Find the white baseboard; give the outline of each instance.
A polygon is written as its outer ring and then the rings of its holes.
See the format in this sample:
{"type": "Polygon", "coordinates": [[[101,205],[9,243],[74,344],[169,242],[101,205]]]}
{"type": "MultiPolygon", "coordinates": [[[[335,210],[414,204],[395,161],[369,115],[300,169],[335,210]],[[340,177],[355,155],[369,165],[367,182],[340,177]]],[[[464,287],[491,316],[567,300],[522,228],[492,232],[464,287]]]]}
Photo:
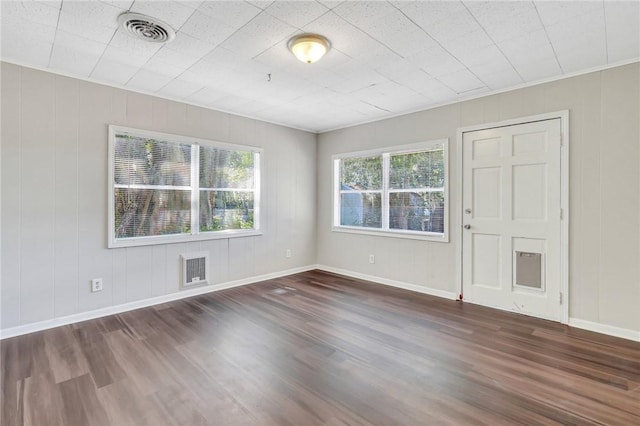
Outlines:
{"type": "Polygon", "coordinates": [[[316,269],[363,280],[416,292],[448,299],[456,300],[457,296],[455,292],[451,292],[422,286],[418,285],[374,276],[328,266],[324,265],[316,265],[316,269]]]}
{"type": "Polygon", "coordinates": [[[640,342],[640,331],[636,331],[632,330],[590,321],[574,318],[569,318],[569,326],[595,332],[612,336],[640,342]]]}
{"type": "Polygon", "coordinates": [[[300,267],[277,272],[242,279],[218,284],[205,286],[141,300],[80,313],[38,322],[8,328],[0,331],[0,340],[26,334],[66,325],[142,308],[169,302],[208,293],[268,280],[316,269],[316,265],[307,265],[309,266],[300,267]]]}

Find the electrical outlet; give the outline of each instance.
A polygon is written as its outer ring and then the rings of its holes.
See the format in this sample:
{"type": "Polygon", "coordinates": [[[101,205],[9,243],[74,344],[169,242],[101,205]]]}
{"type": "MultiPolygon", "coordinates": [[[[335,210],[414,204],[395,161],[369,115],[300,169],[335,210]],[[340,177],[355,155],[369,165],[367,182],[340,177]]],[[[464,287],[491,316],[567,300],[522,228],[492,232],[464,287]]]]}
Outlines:
{"type": "Polygon", "coordinates": [[[91,280],[91,292],[99,292],[103,290],[103,282],[102,278],[96,278],[91,280]]]}
{"type": "Polygon", "coordinates": [[[374,264],[375,262],[375,256],[374,254],[370,254],[369,257],[369,262],[370,264],[374,264]]]}
{"type": "Polygon", "coordinates": [[[287,258],[291,258],[292,256],[292,254],[291,249],[286,249],[285,256],[287,258]]]}

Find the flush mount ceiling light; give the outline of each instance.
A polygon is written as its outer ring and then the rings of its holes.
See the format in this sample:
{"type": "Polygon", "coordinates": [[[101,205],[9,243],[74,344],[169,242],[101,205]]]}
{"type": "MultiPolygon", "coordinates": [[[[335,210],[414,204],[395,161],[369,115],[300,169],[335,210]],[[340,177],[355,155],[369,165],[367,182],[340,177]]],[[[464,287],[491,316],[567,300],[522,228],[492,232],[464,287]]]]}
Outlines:
{"type": "Polygon", "coordinates": [[[157,43],[167,43],[172,41],[175,37],[175,32],[172,27],[160,20],[145,15],[134,13],[126,12],[118,16],[118,22],[129,35],[142,40],[157,43]]]}
{"type": "Polygon", "coordinates": [[[300,34],[290,39],[288,43],[288,47],[295,56],[301,61],[307,63],[314,63],[323,57],[330,47],[329,41],[323,36],[315,34],[300,34]]]}

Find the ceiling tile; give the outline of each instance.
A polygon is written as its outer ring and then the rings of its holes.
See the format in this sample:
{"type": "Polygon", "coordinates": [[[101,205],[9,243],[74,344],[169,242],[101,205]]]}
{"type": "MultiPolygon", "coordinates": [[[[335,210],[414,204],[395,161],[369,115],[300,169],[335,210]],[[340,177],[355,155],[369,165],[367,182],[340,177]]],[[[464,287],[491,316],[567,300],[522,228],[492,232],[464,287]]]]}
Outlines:
{"type": "Polygon", "coordinates": [[[188,69],[190,80],[195,81],[201,81],[203,85],[213,85],[220,80],[225,78],[226,75],[230,74],[232,70],[220,64],[204,61],[199,61],[188,69]]]}
{"type": "Polygon", "coordinates": [[[287,38],[295,32],[296,32],[296,28],[266,13],[261,13],[239,29],[241,32],[252,37],[259,38],[265,42],[269,47],[287,38]]]}
{"type": "Polygon", "coordinates": [[[577,18],[581,16],[603,8],[603,2],[599,1],[536,1],[535,6],[542,21],[543,25],[548,26],[556,24],[565,21],[577,18]]]}
{"type": "Polygon", "coordinates": [[[483,30],[477,30],[464,37],[455,39],[451,39],[443,43],[442,47],[448,51],[451,55],[462,63],[468,66],[474,64],[487,62],[497,55],[501,55],[499,50],[483,30]]]}
{"type": "Polygon", "coordinates": [[[266,12],[272,16],[296,28],[300,29],[311,22],[328,12],[328,8],[320,3],[309,1],[288,1],[284,2],[275,2],[266,9],[266,12]]]}
{"type": "Polygon", "coordinates": [[[465,5],[495,43],[499,42],[523,35],[530,32],[542,29],[542,25],[536,9],[533,3],[528,1],[466,1],[465,5]]]}
{"type": "Polygon", "coordinates": [[[392,62],[387,63],[375,68],[375,71],[384,76],[394,81],[398,78],[404,75],[414,72],[427,73],[413,63],[405,59],[400,59],[400,60],[392,62]]]}
{"type": "Polygon", "coordinates": [[[56,30],[55,26],[51,26],[39,24],[35,24],[20,17],[13,16],[11,17],[6,17],[2,16],[2,25],[0,28],[0,33],[2,36],[2,40],[3,47],[13,43],[22,38],[27,38],[33,40],[37,40],[48,43],[53,43],[54,41],[56,30]]]}
{"type": "Polygon", "coordinates": [[[333,12],[325,14],[305,27],[305,31],[326,35],[331,42],[332,48],[352,57],[356,57],[364,50],[366,45],[370,46],[376,41],[359,29],[345,21],[333,12]]]}
{"type": "Polygon", "coordinates": [[[473,73],[466,69],[441,76],[437,78],[444,84],[459,94],[483,87],[484,85],[473,73]]]}
{"type": "Polygon", "coordinates": [[[255,57],[266,51],[273,45],[270,41],[246,34],[242,32],[238,31],[219,45],[228,51],[233,52],[243,60],[247,60],[255,57]]]}
{"type": "Polygon", "coordinates": [[[171,42],[165,45],[167,49],[179,52],[184,55],[193,58],[200,59],[212,51],[216,46],[210,43],[205,42],[184,33],[178,32],[175,39],[171,42]]]}
{"type": "Polygon", "coordinates": [[[203,88],[192,94],[186,98],[188,101],[203,105],[211,105],[220,99],[228,95],[218,90],[207,87],[203,87],[203,88]]]}
{"type": "Polygon", "coordinates": [[[153,57],[149,60],[147,64],[157,61],[159,62],[158,67],[160,64],[169,65],[169,69],[172,74],[174,69],[178,69],[182,71],[187,69],[199,60],[200,58],[188,55],[180,51],[171,49],[166,45],[158,50],[153,57]]]}
{"type": "Polygon", "coordinates": [[[524,82],[519,73],[511,66],[507,66],[502,68],[494,66],[494,64],[486,64],[473,67],[472,70],[477,77],[489,88],[495,90],[502,89],[506,87],[519,85],[524,82]]]}
{"type": "MultiPolygon", "coordinates": [[[[554,56],[553,50],[546,32],[544,29],[542,29],[522,36],[500,42],[498,46],[508,59],[513,63],[524,63],[532,61],[532,56],[542,56],[547,57],[549,52],[554,56]]],[[[533,60],[540,60],[543,58],[533,58],[533,60]]]]}
{"type": "Polygon", "coordinates": [[[11,37],[11,42],[8,42],[3,30],[2,39],[2,59],[21,63],[25,63],[35,67],[46,68],[49,64],[50,55],[52,48],[52,43],[35,38],[22,36],[11,37]]]}
{"type": "Polygon", "coordinates": [[[236,28],[218,21],[203,13],[197,10],[187,20],[180,29],[180,32],[187,35],[213,45],[217,45],[224,41],[228,37],[236,31],[236,28]]]}
{"type": "MultiPolygon", "coordinates": [[[[198,9],[198,11],[214,19],[215,23],[223,24],[230,27],[238,28],[244,25],[262,12],[261,8],[247,2],[239,1],[204,1],[198,9]]],[[[267,8],[266,2],[263,2],[267,8]]]]}
{"type": "Polygon", "coordinates": [[[97,2],[67,2],[62,3],[60,18],[58,22],[58,29],[86,38],[102,43],[108,43],[115,33],[118,27],[117,17],[126,10],[105,3],[97,2]]]}
{"type": "Polygon", "coordinates": [[[63,70],[67,73],[81,77],[88,77],[102,55],[107,46],[103,44],[59,30],[57,32],[49,66],[54,68],[63,70]]]}
{"type": "Polygon", "coordinates": [[[169,83],[174,78],[145,69],[141,69],[127,82],[127,86],[130,87],[147,92],[155,92],[157,91],[169,83]]]}
{"type": "Polygon", "coordinates": [[[264,10],[274,3],[274,1],[272,0],[248,0],[247,2],[256,7],[264,10]]]}
{"type": "Polygon", "coordinates": [[[526,82],[533,82],[545,79],[561,73],[560,67],[558,63],[555,59],[549,60],[533,61],[515,65],[515,67],[518,72],[526,82]]]}
{"type": "Polygon", "coordinates": [[[583,14],[578,17],[557,23],[546,28],[550,40],[553,45],[559,62],[565,72],[571,72],[595,66],[599,63],[606,63],[606,41],[604,19],[604,9],[594,9],[591,13],[583,14]]]}
{"type": "Polygon", "coordinates": [[[329,9],[333,9],[338,6],[344,2],[344,0],[333,1],[329,0],[318,0],[318,2],[322,4],[329,9]]]}
{"type": "MultiPolygon", "coordinates": [[[[2,1],[0,5],[2,16],[3,25],[5,20],[16,21],[26,21],[55,28],[57,25],[60,7],[60,2],[44,2],[28,1],[24,2],[16,1],[2,1]]],[[[25,27],[33,27],[33,24],[25,27]]]]}
{"type": "Polygon", "coordinates": [[[417,51],[437,47],[438,43],[421,29],[417,27],[415,30],[411,30],[411,25],[405,31],[384,39],[384,44],[399,55],[405,58],[415,53],[417,51]]]}
{"type": "Polygon", "coordinates": [[[605,2],[604,5],[605,10],[608,62],[613,63],[633,57],[640,58],[640,2],[636,1],[630,2],[605,2]]]}
{"type": "Polygon", "coordinates": [[[445,2],[413,2],[402,8],[403,12],[433,38],[440,42],[453,38],[459,38],[476,30],[480,29],[480,26],[464,5],[458,1],[445,2]]]}
{"type": "Polygon", "coordinates": [[[160,50],[163,44],[157,43],[150,43],[133,37],[127,33],[122,29],[118,29],[108,46],[107,51],[116,51],[120,53],[114,53],[114,56],[118,56],[118,59],[126,63],[143,65],[160,50]]]}
{"type": "Polygon", "coordinates": [[[420,50],[406,59],[424,70],[432,76],[437,77],[465,69],[464,65],[449,53],[437,45],[436,47],[420,50]]]}
{"type": "Polygon", "coordinates": [[[170,25],[174,30],[178,30],[187,20],[193,13],[195,9],[193,6],[198,6],[199,4],[190,4],[190,2],[168,1],[135,1],[131,8],[131,12],[144,14],[163,21],[170,25]]]}
{"type": "Polygon", "coordinates": [[[172,80],[167,84],[156,92],[160,95],[175,99],[181,99],[186,98],[190,96],[202,88],[202,84],[200,84],[189,81],[184,80],[180,78],[177,78],[172,80]]]}
{"type": "Polygon", "coordinates": [[[103,56],[99,61],[90,76],[92,79],[122,86],[124,85],[138,72],[139,68],[134,66],[111,59],[105,56],[103,56]]]}
{"type": "Polygon", "coordinates": [[[134,2],[134,0],[98,0],[102,3],[108,4],[122,9],[127,10],[131,7],[134,2]]]}
{"type": "Polygon", "coordinates": [[[377,1],[345,1],[333,9],[333,12],[346,21],[358,27],[368,27],[374,22],[384,18],[393,13],[397,12],[397,9],[387,2],[377,1]]]}

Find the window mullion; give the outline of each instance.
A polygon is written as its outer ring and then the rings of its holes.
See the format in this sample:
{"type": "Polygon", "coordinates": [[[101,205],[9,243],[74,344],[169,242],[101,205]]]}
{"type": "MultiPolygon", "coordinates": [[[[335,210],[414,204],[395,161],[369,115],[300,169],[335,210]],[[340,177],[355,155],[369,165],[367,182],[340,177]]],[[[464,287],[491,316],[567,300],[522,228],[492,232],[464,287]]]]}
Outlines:
{"type": "Polygon", "coordinates": [[[382,200],[382,230],[389,230],[389,183],[390,161],[390,153],[385,153],[382,155],[383,159],[382,200]]]}
{"type": "Polygon", "coordinates": [[[199,193],[199,175],[200,177],[199,166],[200,163],[199,158],[200,151],[198,143],[191,146],[191,186],[192,190],[191,209],[191,234],[195,235],[199,234],[199,204],[200,200],[199,193]]]}
{"type": "Polygon", "coordinates": [[[336,159],[333,164],[334,186],[334,198],[333,225],[341,225],[341,215],[340,213],[342,208],[341,203],[342,203],[341,196],[341,186],[340,182],[341,178],[340,173],[340,165],[343,159],[336,159]]]}
{"type": "Polygon", "coordinates": [[[254,185],[253,189],[254,209],[254,220],[253,227],[257,230],[261,228],[260,220],[261,214],[260,210],[261,204],[261,194],[262,190],[261,185],[261,161],[260,154],[254,151],[253,155],[253,159],[254,163],[253,167],[254,171],[254,185]]]}

